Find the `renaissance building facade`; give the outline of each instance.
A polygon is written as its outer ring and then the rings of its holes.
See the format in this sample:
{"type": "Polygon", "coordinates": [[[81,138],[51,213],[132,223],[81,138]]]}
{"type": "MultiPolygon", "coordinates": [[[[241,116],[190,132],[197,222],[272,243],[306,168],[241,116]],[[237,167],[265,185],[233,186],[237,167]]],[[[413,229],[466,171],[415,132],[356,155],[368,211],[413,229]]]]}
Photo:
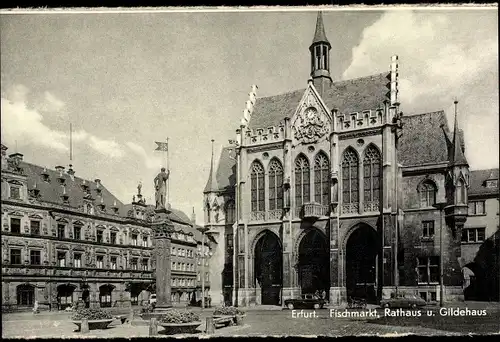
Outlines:
{"type": "MultiPolygon", "coordinates": [[[[32,308],[36,300],[41,308],[64,309],[80,299],[87,307],[123,307],[143,304],[155,290],[155,268],[154,241],[151,229],[151,217],[154,207],[147,204],[138,185],[137,193],[129,204],[122,204],[103,184],[99,178],[92,181],[76,177],[71,164],[67,170],[62,166],[49,169],[23,161],[23,154],[15,153],[7,157],[7,147],[2,144],[1,176],[2,244],[2,310],[6,311],[32,308]]],[[[205,241],[202,251],[202,236],[193,220],[181,211],[172,209],[171,219],[175,228],[172,238],[172,280],[172,303],[187,303],[198,300],[201,296],[201,277],[205,276],[206,293],[211,285],[208,275],[200,273],[202,269],[208,269],[210,240],[205,241]],[[207,263],[207,267],[202,267],[202,262],[207,263]]]]}
{"type": "Polygon", "coordinates": [[[398,291],[414,293],[430,301],[440,300],[440,271],[442,267],[445,300],[464,299],[464,268],[462,236],[468,215],[471,174],[465,154],[463,135],[456,118],[459,103],[455,103],[455,121],[449,126],[444,111],[403,115],[400,108],[398,82],[398,56],[393,56],[388,72],[349,80],[335,81],[330,74],[330,54],[333,50],[326,36],[321,13],[319,12],[312,44],[309,48],[311,59],[311,76],[305,88],[274,96],[257,98],[257,87],[253,85],[235,141],[223,148],[218,162],[213,158],[209,177],[204,192],[205,223],[217,243],[211,266],[211,294],[215,301],[245,305],[261,304],[278,305],[288,298],[296,298],[305,293],[323,293],[331,303],[343,303],[350,297],[362,297],[373,303],[398,291]]]}

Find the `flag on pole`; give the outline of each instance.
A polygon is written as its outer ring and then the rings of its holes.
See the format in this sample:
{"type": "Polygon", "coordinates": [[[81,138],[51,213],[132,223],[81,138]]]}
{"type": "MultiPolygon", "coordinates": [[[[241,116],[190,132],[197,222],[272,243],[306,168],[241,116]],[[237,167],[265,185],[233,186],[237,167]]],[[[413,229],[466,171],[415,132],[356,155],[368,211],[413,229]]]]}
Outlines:
{"type": "Polygon", "coordinates": [[[156,147],[155,151],[164,151],[164,152],[168,151],[168,143],[166,142],[155,142],[157,145],[157,149],[156,147]]]}

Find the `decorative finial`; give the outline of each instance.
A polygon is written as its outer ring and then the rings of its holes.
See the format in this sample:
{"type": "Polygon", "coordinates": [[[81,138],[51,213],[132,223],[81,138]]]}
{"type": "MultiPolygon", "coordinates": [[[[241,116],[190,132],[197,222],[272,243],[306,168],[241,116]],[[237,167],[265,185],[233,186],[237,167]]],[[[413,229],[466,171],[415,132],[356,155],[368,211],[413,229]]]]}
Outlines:
{"type": "Polygon", "coordinates": [[[100,197],[100,202],[103,203],[104,203],[103,198],[103,196],[100,197]]]}

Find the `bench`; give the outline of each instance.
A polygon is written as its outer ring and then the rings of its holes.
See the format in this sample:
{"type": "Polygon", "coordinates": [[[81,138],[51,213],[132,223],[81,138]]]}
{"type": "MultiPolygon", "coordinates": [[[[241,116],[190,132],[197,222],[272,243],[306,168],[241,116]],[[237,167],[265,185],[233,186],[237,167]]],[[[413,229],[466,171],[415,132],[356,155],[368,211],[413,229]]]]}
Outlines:
{"type": "Polygon", "coordinates": [[[235,316],[222,316],[224,317],[220,317],[214,318],[214,324],[217,329],[217,325],[228,326],[233,325],[235,320],[235,316]]]}

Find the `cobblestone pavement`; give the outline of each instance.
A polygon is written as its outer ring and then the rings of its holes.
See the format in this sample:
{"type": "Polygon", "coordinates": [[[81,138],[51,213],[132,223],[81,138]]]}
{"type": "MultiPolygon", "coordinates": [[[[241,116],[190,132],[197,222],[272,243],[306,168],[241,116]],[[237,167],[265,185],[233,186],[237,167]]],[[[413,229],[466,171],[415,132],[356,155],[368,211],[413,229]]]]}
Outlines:
{"type": "MultiPolygon", "coordinates": [[[[430,329],[414,327],[394,327],[376,324],[370,324],[361,319],[337,318],[329,318],[329,310],[317,310],[317,318],[293,318],[291,310],[277,311],[262,311],[253,310],[248,311],[242,326],[234,326],[217,329],[213,336],[281,336],[286,335],[315,336],[319,335],[326,336],[397,335],[411,334],[426,335],[452,335],[452,333],[430,329]]],[[[86,334],[75,332],[76,327],[70,320],[70,314],[43,314],[35,316],[28,314],[22,314],[4,315],[2,322],[2,338],[79,338],[148,337],[148,326],[138,326],[126,324],[121,324],[117,321],[113,322],[107,330],[93,330],[86,334]]],[[[205,335],[201,330],[205,330],[205,317],[212,313],[205,311],[200,314],[204,323],[200,327],[200,335],[205,335]]]]}

